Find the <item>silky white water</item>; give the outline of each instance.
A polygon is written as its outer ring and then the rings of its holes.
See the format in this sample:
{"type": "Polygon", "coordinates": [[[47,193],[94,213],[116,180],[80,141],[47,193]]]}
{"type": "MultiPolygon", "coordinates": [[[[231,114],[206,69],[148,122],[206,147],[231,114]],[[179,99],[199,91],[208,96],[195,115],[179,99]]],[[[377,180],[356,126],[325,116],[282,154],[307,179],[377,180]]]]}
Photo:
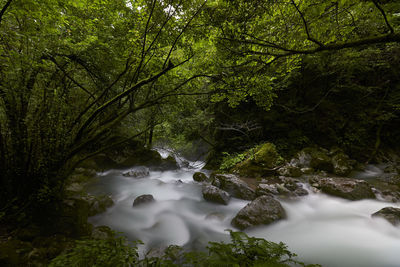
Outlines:
{"type": "MultiPolygon", "coordinates": [[[[139,179],[121,176],[125,170],[112,170],[99,174],[98,181],[90,187],[91,193],[110,194],[116,203],[104,213],[90,218],[90,222],[96,225],[106,225],[117,231],[123,232],[130,240],[141,239],[145,244],[145,248],[162,247],[172,244],[186,246],[192,249],[204,247],[208,241],[228,241],[229,237],[225,229],[233,229],[230,222],[239,210],[249,202],[233,198],[227,206],[210,203],[202,199],[201,184],[193,181],[192,176],[196,169],[192,168],[183,168],[175,171],[150,171],[150,177],[139,179]],[[152,203],[132,208],[133,199],[142,194],[152,194],[156,201],[152,203]]],[[[399,204],[371,200],[349,201],[320,194],[313,193],[294,201],[280,200],[287,213],[288,218],[272,225],[256,227],[245,232],[250,235],[264,238],[271,241],[286,243],[291,251],[299,255],[299,259],[308,263],[318,263],[328,267],[350,267],[354,266],[373,267],[400,267],[400,229],[379,218],[371,218],[371,214],[387,206],[400,207],[399,204]]]]}

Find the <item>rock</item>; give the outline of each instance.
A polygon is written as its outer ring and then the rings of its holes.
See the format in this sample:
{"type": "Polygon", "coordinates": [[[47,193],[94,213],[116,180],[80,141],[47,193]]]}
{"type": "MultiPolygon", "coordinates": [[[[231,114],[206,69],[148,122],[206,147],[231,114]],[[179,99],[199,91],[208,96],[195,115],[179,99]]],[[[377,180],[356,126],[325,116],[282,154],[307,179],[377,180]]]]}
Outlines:
{"type": "Polygon", "coordinates": [[[175,158],[171,155],[169,155],[166,159],[162,159],[161,164],[158,164],[160,165],[155,168],[158,170],[164,171],[171,170],[175,170],[179,168],[179,166],[175,158]]]}
{"type": "Polygon", "coordinates": [[[74,173],[78,174],[82,174],[87,176],[90,177],[96,176],[97,173],[96,170],[89,168],[77,167],[79,168],[75,168],[74,173]]]}
{"type": "Polygon", "coordinates": [[[213,174],[211,175],[212,185],[213,185],[227,192],[232,196],[238,198],[248,200],[253,200],[255,197],[255,191],[249,187],[246,183],[234,175],[232,174],[213,174]]]}
{"type": "Polygon", "coordinates": [[[293,192],[295,195],[300,196],[304,196],[309,194],[307,190],[301,187],[297,187],[299,188],[296,188],[293,192]]]}
{"type": "Polygon", "coordinates": [[[385,219],[393,225],[395,225],[395,226],[400,224],[400,209],[398,208],[390,207],[386,207],[374,213],[370,216],[375,217],[380,217],[385,219]]]}
{"type": "Polygon", "coordinates": [[[353,169],[352,162],[348,156],[342,152],[340,152],[332,156],[332,158],[333,170],[334,174],[341,176],[345,176],[349,174],[353,169]]]}
{"type": "Polygon", "coordinates": [[[113,237],[113,233],[110,227],[106,226],[96,226],[98,227],[94,227],[92,231],[91,236],[94,239],[107,239],[113,237]]]}
{"type": "Polygon", "coordinates": [[[141,178],[143,178],[149,176],[149,168],[148,168],[144,166],[138,166],[133,168],[127,172],[124,172],[122,175],[126,177],[141,178]]]}
{"type": "Polygon", "coordinates": [[[312,174],[314,171],[314,169],[309,167],[305,167],[300,169],[302,173],[307,175],[308,174],[312,174]]]}
{"type": "Polygon", "coordinates": [[[82,184],[78,183],[74,182],[76,183],[69,184],[65,189],[67,191],[72,194],[82,193],[81,192],[83,191],[84,187],[82,184]]]}
{"type": "Polygon", "coordinates": [[[311,149],[307,151],[310,153],[311,158],[310,163],[310,167],[315,169],[318,170],[330,172],[334,171],[333,170],[333,165],[330,158],[324,150],[318,149],[311,149]]]}
{"type": "Polygon", "coordinates": [[[283,159],[279,154],[276,149],[275,145],[271,143],[266,143],[259,146],[257,147],[255,152],[254,155],[254,162],[261,165],[265,166],[269,168],[273,168],[282,163],[283,159]]]}
{"type": "Polygon", "coordinates": [[[285,166],[278,169],[278,174],[283,176],[292,177],[299,177],[303,174],[300,168],[295,166],[289,165],[285,165],[285,166]]]}
{"type": "Polygon", "coordinates": [[[88,201],[89,207],[89,216],[93,216],[97,214],[105,212],[106,210],[114,204],[114,202],[111,197],[107,195],[104,195],[96,196],[89,195],[83,198],[88,201]]]}
{"type": "Polygon", "coordinates": [[[107,208],[111,207],[114,203],[114,202],[110,196],[106,195],[100,195],[96,196],[88,194],[84,195],[86,196],[75,196],[75,198],[84,201],[88,207],[88,216],[93,216],[100,213],[104,212],[107,208]]]}
{"type": "Polygon", "coordinates": [[[215,186],[211,185],[204,185],[202,189],[202,193],[205,200],[212,202],[226,205],[229,203],[230,199],[230,198],[229,194],[225,191],[222,190],[215,186]]]}
{"type": "Polygon", "coordinates": [[[284,186],[283,184],[276,184],[277,192],[278,190],[279,195],[286,196],[292,196],[291,191],[284,186]]]}
{"type": "Polygon", "coordinates": [[[376,198],[373,192],[371,187],[366,181],[362,180],[346,178],[323,178],[310,180],[312,185],[316,183],[319,185],[315,186],[323,192],[327,194],[351,200],[372,199],[376,198]]]}
{"type": "Polygon", "coordinates": [[[146,194],[139,196],[134,200],[133,205],[134,207],[142,204],[151,203],[155,201],[153,196],[150,194],[146,194]]]}
{"type": "Polygon", "coordinates": [[[49,234],[55,233],[59,233],[71,236],[77,237],[87,235],[91,228],[89,224],[87,223],[88,219],[90,206],[88,201],[83,197],[71,197],[67,199],[64,199],[60,208],[59,214],[55,220],[49,216],[50,222],[43,222],[49,225],[45,230],[49,232],[49,234]]]}
{"type": "Polygon", "coordinates": [[[384,168],[384,172],[387,173],[400,173],[400,166],[397,165],[392,163],[388,163],[390,164],[384,168]]]}
{"type": "Polygon", "coordinates": [[[193,180],[199,182],[207,181],[208,179],[208,178],[204,173],[200,172],[195,172],[193,175],[193,180]]]}
{"type": "Polygon", "coordinates": [[[268,195],[272,194],[273,195],[278,195],[279,193],[277,189],[275,184],[259,184],[256,190],[256,194],[257,196],[268,195]]]}
{"type": "Polygon", "coordinates": [[[269,196],[260,196],[247,205],[239,211],[237,215],[232,219],[231,224],[241,230],[254,226],[264,224],[269,224],[287,217],[285,211],[279,202],[273,198],[269,196]]]}
{"type": "Polygon", "coordinates": [[[331,159],[328,155],[328,151],[322,148],[308,147],[309,148],[305,148],[298,153],[297,153],[296,157],[291,160],[290,164],[301,168],[310,168],[310,167],[316,170],[320,170],[330,172],[334,171],[333,170],[333,165],[331,161],[331,159]]]}

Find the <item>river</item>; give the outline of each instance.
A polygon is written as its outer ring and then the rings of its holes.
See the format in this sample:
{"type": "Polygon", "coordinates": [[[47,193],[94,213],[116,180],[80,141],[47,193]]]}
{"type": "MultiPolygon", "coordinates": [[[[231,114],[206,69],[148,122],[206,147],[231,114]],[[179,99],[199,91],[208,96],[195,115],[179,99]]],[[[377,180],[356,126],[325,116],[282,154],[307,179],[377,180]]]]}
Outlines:
{"type": "MultiPolygon", "coordinates": [[[[140,248],[143,252],[150,248],[160,248],[172,244],[183,246],[192,249],[201,249],[210,241],[229,241],[229,236],[225,229],[232,229],[230,222],[237,212],[249,202],[233,198],[227,206],[206,202],[202,197],[201,184],[192,180],[193,173],[200,170],[202,166],[202,162],[190,162],[190,165],[173,171],[150,171],[150,176],[139,179],[125,177],[121,174],[126,170],[109,170],[98,174],[98,180],[88,189],[95,194],[110,194],[116,204],[105,212],[89,219],[95,225],[106,225],[117,231],[122,232],[131,240],[141,240],[146,244],[140,248]],[[156,201],[142,206],[132,207],[133,200],[141,194],[152,194],[156,201]]],[[[291,251],[299,255],[299,260],[309,263],[317,263],[327,267],[400,267],[400,226],[396,227],[381,218],[371,218],[371,214],[387,206],[400,207],[399,203],[391,203],[375,200],[350,201],[310,191],[310,194],[297,200],[279,200],[287,213],[287,219],[268,226],[261,226],[245,231],[248,235],[264,238],[271,241],[286,243],[291,251]]],[[[367,178],[374,176],[368,173],[367,178]]],[[[363,173],[358,173],[360,178],[363,173]]]]}

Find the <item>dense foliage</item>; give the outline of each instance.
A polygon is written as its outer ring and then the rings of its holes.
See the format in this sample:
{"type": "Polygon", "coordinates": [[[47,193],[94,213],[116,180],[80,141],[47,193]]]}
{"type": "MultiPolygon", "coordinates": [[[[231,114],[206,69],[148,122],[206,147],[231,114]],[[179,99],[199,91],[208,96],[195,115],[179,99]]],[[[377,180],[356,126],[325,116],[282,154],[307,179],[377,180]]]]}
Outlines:
{"type": "Polygon", "coordinates": [[[51,262],[50,266],[150,266],[202,266],[206,267],[211,266],[239,266],[243,267],[258,266],[284,267],[289,266],[320,266],[318,265],[307,265],[295,259],[296,255],[288,250],[286,246],[282,243],[275,243],[264,240],[266,239],[250,237],[244,233],[230,231],[231,243],[217,242],[210,242],[207,248],[208,252],[184,252],[182,248],[178,246],[170,246],[164,251],[164,255],[159,257],[146,257],[143,259],[139,259],[136,246],[130,246],[123,237],[117,237],[101,240],[93,240],[77,241],[76,246],[68,252],[61,255],[56,258],[51,262]]]}
{"type": "MultiPolygon", "coordinates": [[[[345,0],[335,1],[313,0],[263,1],[245,0],[81,0],[70,1],[48,0],[0,0],[0,189],[0,219],[31,221],[31,217],[47,218],[51,214],[56,216],[60,210],[57,204],[62,202],[66,179],[78,164],[111,148],[133,140],[143,146],[166,143],[177,147],[184,152],[205,145],[213,150],[212,158],[221,160],[222,152],[226,152],[221,169],[227,170],[237,163],[253,157],[250,152],[235,154],[265,142],[273,142],[283,156],[313,143],[325,147],[340,146],[352,157],[366,161],[375,159],[381,149],[397,149],[400,143],[400,95],[399,91],[400,41],[400,2],[393,0],[345,0]]],[[[242,251],[255,252],[244,245],[248,242],[280,251],[277,256],[292,257],[284,247],[233,234],[233,245],[211,244],[209,250],[211,257],[203,260],[245,261],[250,265],[257,263],[258,257],[243,258],[242,251]],[[216,247],[225,254],[217,254],[216,247]]],[[[104,241],[95,245],[85,241],[79,245],[95,253],[113,245],[104,241]]],[[[129,261],[136,256],[134,251],[126,250],[121,239],[117,244],[128,256],[129,261]]],[[[199,149],[199,155],[206,151],[199,149]]]]}

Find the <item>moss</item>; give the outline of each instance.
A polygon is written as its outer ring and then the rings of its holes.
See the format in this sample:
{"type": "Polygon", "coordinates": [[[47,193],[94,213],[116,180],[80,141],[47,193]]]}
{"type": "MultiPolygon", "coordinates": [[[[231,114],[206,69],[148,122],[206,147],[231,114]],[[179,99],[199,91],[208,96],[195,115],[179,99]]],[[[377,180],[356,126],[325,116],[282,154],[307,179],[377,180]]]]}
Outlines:
{"type": "Polygon", "coordinates": [[[265,143],[261,145],[257,147],[256,147],[254,155],[254,161],[255,163],[269,168],[273,168],[277,166],[282,163],[283,163],[283,159],[279,154],[276,149],[275,145],[271,143],[265,143]]]}

